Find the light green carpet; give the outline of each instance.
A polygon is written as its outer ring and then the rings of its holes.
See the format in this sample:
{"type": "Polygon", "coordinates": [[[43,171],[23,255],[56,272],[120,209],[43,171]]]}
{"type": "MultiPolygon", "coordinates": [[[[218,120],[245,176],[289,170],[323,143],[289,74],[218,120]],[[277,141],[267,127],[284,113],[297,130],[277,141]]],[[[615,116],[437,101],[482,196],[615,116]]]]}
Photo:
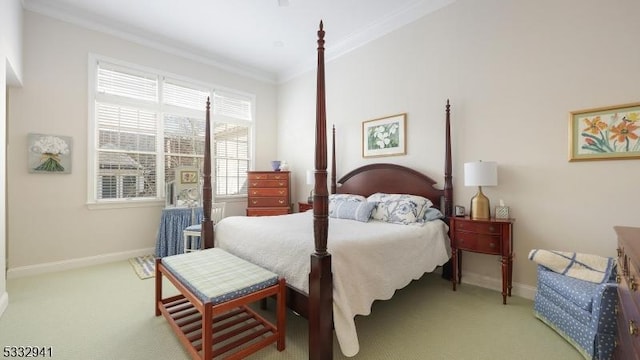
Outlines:
{"type": "MultiPolygon", "coordinates": [[[[52,359],[115,359],[165,359],[180,360],[189,358],[163,318],[154,316],[154,280],[141,281],[126,261],[51,274],[8,280],[9,306],[0,319],[0,348],[13,345],[50,346],[54,349],[52,359]]],[[[578,352],[554,332],[532,315],[532,301],[516,297],[509,298],[506,306],[502,305],[501,295],[497,292],[464,284],[455,292],[451,291],[450,283],[443,280],[436,274],[430,274],[398,291],[392,300],[375,302],[371,315],[357,318],[361,350],[353,359],[479,360],[520,359],[569,360],[582,358],[578,352]]],[[[280,354],[273,345],[254,354],[250,359],[307,359],[307,321],[289,312],[287,327],[287,349],[280,354]]],[[[334,359],[348,359],[340,353],[338,344],[334,343],[334,359]]],[[[167,282],[164,289],[172,289],[167,282]]]]}

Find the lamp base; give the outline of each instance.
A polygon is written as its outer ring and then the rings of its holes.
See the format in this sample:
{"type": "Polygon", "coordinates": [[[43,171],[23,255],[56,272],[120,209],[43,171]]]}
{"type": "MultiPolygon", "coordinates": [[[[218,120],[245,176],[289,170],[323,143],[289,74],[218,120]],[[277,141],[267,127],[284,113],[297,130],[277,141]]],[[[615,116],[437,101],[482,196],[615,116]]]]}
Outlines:
{"type": "Polygon", "coordinates": [[[476,220],[485,220],[490,219],[490,202],[488,198],[482,193],[481,187],[478,187],[478,193],[471,199],[470,214],[471,219],[476,220]]]}

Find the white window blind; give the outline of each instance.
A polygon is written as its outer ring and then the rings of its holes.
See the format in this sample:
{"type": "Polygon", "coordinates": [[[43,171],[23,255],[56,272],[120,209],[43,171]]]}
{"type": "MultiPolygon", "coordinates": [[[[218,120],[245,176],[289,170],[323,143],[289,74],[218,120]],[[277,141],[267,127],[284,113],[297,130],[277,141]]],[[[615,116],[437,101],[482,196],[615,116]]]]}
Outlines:
{"type": "Polygon", "coordinates": [[[97,61],[95,68],[96,79],[93,94],[95,100],[93,121],[95,154],[91,157],[94,162],[90,176],[92,202],[125,200],[130,199],[158,199],[164,196],[165,184],[175,179],[175,168],[182,166],[195,166],[202,169],[205,137],[205,106],[207,97],[211,97],[212,109],[213,178],[215,183],[216,196],[246,195],[246,173],[250,166],[251,137],[253,126],[253,97],[227,90],[221,91],[193,82],[183,80],[157,72],[101,61],[97,61]]]}

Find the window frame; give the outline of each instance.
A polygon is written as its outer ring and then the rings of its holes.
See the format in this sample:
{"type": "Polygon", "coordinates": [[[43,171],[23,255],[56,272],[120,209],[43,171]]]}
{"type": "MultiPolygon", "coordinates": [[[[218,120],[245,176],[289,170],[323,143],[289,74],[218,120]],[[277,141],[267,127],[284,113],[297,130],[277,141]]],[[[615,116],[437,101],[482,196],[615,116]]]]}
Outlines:
{"type": "MultiPolygon", "coordinates": [[[[183,84],[190,87],[194,86],[209,92],[212,104],[210,129],[212,151],[211,159],[213,199],[233,200],[246,199],[247,194],[229,195],[216,195],[216,176],[215,172],[216,160],[213,151],[215,142],[213,131],[216,122],[220,122],[214,114],[213,103],[214,94],[219,93],[236,95],[250,101],[251,120],[243,120],[225,117],[223,123],[248,125],[249,131],[248,154],[249,171],[254,168],[255,158],[256,96],[246,92],[206,83],[156,69],[96,54],[89,53],[88,72],[88,128],[87,149],[88,159],[87,176],[88,180],[87,189],[87,206],[91,209],[141,207],[164,205],[166,196],[165,163],[165,154],[162,142],[164,135],[164,114],[205,118],[205,104],[202,105],[202,110],[190,109],[162,103],[163,83],[165,79],[174,84],[183,84]],[[158,103],[149,103],[149,110],[157,111],[156,148],[156,196],[143,198],[110,198],[98,199],[98,178],[97,159],[99,152],[97,145],[97,113],[96,104],[99,97],[108,99],[112,95],[105,94],[97,95],[97,73],[100,62],[133,71],[157,76],[158,84],[158,103]]],[[[120,105],[128,105],[126,100],[119,99],[113,102],[120,105]]],[[[147,108],[139,102],[133,101],[132,105],[138,108],[147,108]]]]}

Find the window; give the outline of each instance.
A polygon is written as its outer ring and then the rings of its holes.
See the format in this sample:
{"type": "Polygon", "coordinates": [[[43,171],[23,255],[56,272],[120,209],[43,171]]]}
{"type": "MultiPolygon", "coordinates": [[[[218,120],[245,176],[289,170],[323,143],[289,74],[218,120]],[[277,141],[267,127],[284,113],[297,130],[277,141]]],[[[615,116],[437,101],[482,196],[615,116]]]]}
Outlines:
{"type": "Polygon", "coordinates": [[[251,164],[254,104],[254,96],[202,84],[159,72],[130,65],[121,65],[114,61],[106,61],[92,57],[93,77],[90,88],[91,108],[90,141],[93,151],[90,157],[89,172],[89,203],[106,203],[127,200],[159,200],[165,197],[165,185],[176,178],[175,169],[182,166],[190,166],[202,169],[205,144],[205,105],[207,97],[211,97],[212,157],[212,178],[216,197],[246,195],[246,173],[251,164]]]}

